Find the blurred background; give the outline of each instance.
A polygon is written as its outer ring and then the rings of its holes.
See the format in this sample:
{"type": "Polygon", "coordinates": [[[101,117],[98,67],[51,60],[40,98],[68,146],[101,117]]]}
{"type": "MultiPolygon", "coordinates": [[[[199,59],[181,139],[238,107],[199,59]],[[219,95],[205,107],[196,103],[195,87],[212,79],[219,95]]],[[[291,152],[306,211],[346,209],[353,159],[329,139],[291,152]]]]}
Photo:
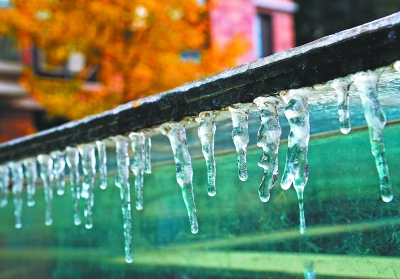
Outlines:
{"type": "Polygon", "coordinates": [[[400,0],[341,0],[335,1],[299,0],[295,2],[290,0],[212,0],[112,1],[98,0],[94,1],[0,0],[0,143],[106,110],[135,99],[158,93],[243,63],[313,41],[324,36],[368,22],[400,10],[400,0]]]}

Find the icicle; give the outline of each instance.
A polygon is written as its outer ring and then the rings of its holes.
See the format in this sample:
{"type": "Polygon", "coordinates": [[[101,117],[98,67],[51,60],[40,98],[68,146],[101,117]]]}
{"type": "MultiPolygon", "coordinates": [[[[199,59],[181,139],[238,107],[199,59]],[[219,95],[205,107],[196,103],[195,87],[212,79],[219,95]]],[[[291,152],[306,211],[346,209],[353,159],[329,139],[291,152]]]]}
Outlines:
{"type": "Polygon", "coordinates": [[[214,152],[214,137],[216,129],[215,119],[217,115],[215,112],[210,111],[200,112],[198,119],[197,117],[195,121],[199,122],[198,134],[202,145],[202,150],[206,163],[207,170],[208,186],[207,191],[209,196],[216,196],[216,187],[215,183],[216,175],[216,166],[214,152]]]}
{"type": "Polygon", "coordinates": [[[10,176],[9,173],[9,169],[7,165],[1,165],[0,168],[0,206],[1,208],[6,206],[8,203],[9,183],[10,176]]]}
{"type": "Polygon", "coordinates": [[[149,131],[143,131],[142,134],[144,138],[144,171],[146,174],[150,174],[152,172],[151,163],[151,132],[149,131]]]}
{"type": "Polygon", "coordinates": [[[116,186],[120,188],[121,206],[123,218],[124,235],[125,245],[125,258],[126,262],[131,263],[132,261],[132,240],[131,207],[130,187],[129,180],[129,167],[128,144],[128,138],[123,136],[117,136],[112,138],[116,143],[117,174],[115,182],[116,186]]]}
{"type": "Polygon", "coordinates": [[[65,185],[65,160],[63,152],[59,151],[52,151],[54,152],[49,153],[53,160],[53,172],[55,180],[58,195],[63,195],[65,190],[64,191],[65,185]]]}
{"type": "Polygon", "coordinates": [[[25,159],[23,162],[25,169],[25,176],[27,180],[27,205],[31,207],[35,205],[35,202],[34,197],[36,189],[37,173],[37,162],[36,158],[28,158],[30,159],[25,159]]]}
{"type": "Polygon", "coordinates": [[[281,134],[282,134],[278,116],[279,102],[276,97],[257,97],[254,101],[260,111],[261,123],[257,139],[257,145],[263,149],[263,153],[258,164],[264,171],[263,177],[259,189],[259,196],[262,202],[267,202],[270,198],[270,192],[276,181],[278,176],[278,153],[281,134]]]}
{"type": "Polygon", "coordinates": [[[248,117],[249,109],[251,105],[249,104],[236,104],[229,107],[231,113],[233,129],[232,134],[233,141],[237,152],[237,159],[239,179],[242,181],[246,181],[248,177],[247,169],[246,154],[247,150],[247,146],[249,142],[248,127],[248,117]]]}
{"type": "Polygon", "coordinates": [[[92,210],[94,203],[94,187],[96,168],[95,148],[93,144],[85,144],[78,147],[79,152],[81,156],[81,161],[83,173],[83,179],[81,193],[81,197],[86,200],[85,205],[84,211],[85,221],[85,227],[90,230],[93,226],[92,219],[92,210]]]}
{"type": "Polygon", "coordinates": [[[400,60],[397,60],[397,61],[392,64],[394,65],[392,65],[394,69],[398,72],[400,72],[400,60]]]}
{"type": "Polygon", "coordinates": [[[338,111],[340,126],[340,131],[344,134],[348,134],[351,130],[350,120],[349,109],[349,92],[350,84],[347,83],[339,79],[335,79],[337,80],[334,80],[331,86],[335,89],[337,96],[337,101],[338,111]]]}
{"type": "Polygon", "coordinates": [[[131,166],[131,169],[135,177],[135,198],[136,196],[135,204],[137,210],[143,210],[143,182],[145,158],[144,155],[144,137],[142,133],[138,133],[132,132],[129,136],[131,140],[131,147],[134,155],[131,166]]]}
{"type": "Polygon", "coordinates": [[[164,123],[160,128],[161,132],[169,138],[174,156],[176,172],[176,177],[177,181],[181,188],[184,201],[188,212],[191,229],[192,234],[196,234],[198,231],[198,225],[195,205],[193,188],[192,179],[193,175],[193,171],[191,163],[191,159],[186,141],[186,137],[185,126],[181,123],[164,123]]]}
{"type": "Polygon", "coordinates": [[[290,124],[290,131],[288,141],[288,149],[285,168],[282,178],[281,185],[282,189],[286,190],[293,184],[296,191],[299,203],[300,215],[300,233],[304,234],[306,230],[304,211],[304,203],[303,199],[304,189],[308,179],[308,164],[307,160],[308,146],[310,134],[309,116],[308,109],[308,89],[293,89],[295,90],[290,90],[283,94],[281,96],[287,105],[284,113],[290,124]]]}
{"type": "Polygon", "coordinates": [[[81,224],[80,209],[79,203],[80,201],[80,190],[79,167],[79,153],[78,148],[70,147],[66,147],[66,162],[69,168],[71,190],[73,202],[73,214],[74,224],[78,226],[81,224]]]}
{"type": "Polygon", "coordinates": [[[45,225],[49,227],[52,223],[52,212],[53,190],[52,185],[53,179],[53,175],[52,171],[53,167],[53,163],[52,158],[48,155],[39,155],[37,158],[40,165],[40,175],[43,182],[44,187],[45,205],[45,225]]]}
{"type": "Polygon", "coordinates": [[[21,219],[22,215],[22,206],[23,202],[22,198],[23,182],[23,167],[21,162],[11,162],[9,165],[10,170],[11,170],[13,186],[12,187],[13,198],[14,204],[15,228],[19,229],[20,228],[22,227],[22,223],[21,219]]]}
{"type": "Polygon", "coordinates": [[[365,118],[369,127],[371,150],[374,157],[380,180],[381,195],[383,202],[390,202],[393,198],[392,187],[389,175],[389,169],[386,161],[385,150],[383,139],[383,132],[386,122],[386,118],[380,106],[377,87],[378,77],[375,73],[368,73],[362,72],[354,76],[354,84],[357,86],[362,103],[364,111],[365,118]]]}
{"type": "Polygon", "coordinates": [[[98,162],[100,178],[100,188],[103,189],[103,190],[107,188],[107,159],[106,146],[104,142],[100,141],[96,141],[97,148],[98,154],[98,162]]]}
{"type": "Polygon", "coordinates": [[[316,269],[315,269],[313,261],[309,261],[311,262],[306,262],[303,267],[303,269],[304,279],[316,279],[316,269]]]}

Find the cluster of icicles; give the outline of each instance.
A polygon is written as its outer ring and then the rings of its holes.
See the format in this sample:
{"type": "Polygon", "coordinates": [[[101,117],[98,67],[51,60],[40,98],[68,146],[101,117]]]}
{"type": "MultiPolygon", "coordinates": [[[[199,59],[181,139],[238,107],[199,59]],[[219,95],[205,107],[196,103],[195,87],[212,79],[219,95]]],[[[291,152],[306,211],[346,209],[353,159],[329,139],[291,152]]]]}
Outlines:
{"type": "MultiPolygon", "coordinates": [[[[52,225],[52,215],[53,185],[55,183],[58,195],[64,194],[64,177],[65,165],[69,167],[70,181],[73,205],[73,218],[75,225],[81,225],[81,219],[79,206],[81,198],[85,200],[84,211],[85,228],[92,228],[92,210],[94,199],[94,187],[96,168],[95,150],[97,149],[97,162],[99,166],[100,188],[104,190],[107,186],[106,146],[104,142],[99,141],[95,143],[81,145],[77,147],[67,147],[65,151],[58,151],[17,162],[13,162],[0,166],[0,206],[5,207],[8,199],[8,188],[11,172],[15,211],[15,228],[21,228],[22,196],[24,173],[27,183],[27,206],[34,206],[35,185],[37,178],[37,162],[40,168],[40,176],[44,184],[45,204],[45,225],[52,225]],[[83,173],[83,180],[80,184],[79,161],[81,162],[83,173]]],[[[284,112],[290,126],[286,164],[280,185],[285,191],[293,184],[298,197],[300,213],[300,233],[305,233],[306,229],[303,202],[304,189],[308,179],[308,169],[307,156],[310,131],[308,105],[309,87],[281,92],[280,96],[286,105],[284,112]]],[[[150,149],[151,145],[151,134],[149,130],[131,133],[127,136],[118,135],[112,138],[116,145],[117,170],[115,184],[120,190],[124,227],[125,251],[126,262],[132,262],[131,204],[129,176],[130,168],[134,175],[135,205],[137,210],[143,210],[143,173],[151,173],[150,149]],[[128,153],[129,143],[133,152],[133,158],[129,158],[128,153]]],[[[266,202],[270,199],[270,192],[278,178],[278,153],[281,131],[278,114],[279,108],[279,97],[258,97],[254,101],[260,112],[261,126],[258,132],[257,145],[262,148],[263,152],[258,164],[263,170],[262,180],[258,190],[261,201],[266,202]]],[[[371,72],[355,74],[353,81],[358,88],[370,132],[371,146],[380,178],[382,200],[390,202],[393,197],[385,155],[382,135],[386,120],[379,104],[377,86],[378,76],[371,72]]],[[[185,127],[183,123],[166,123],[157,128],[170,140],[176,166],[176,179],[182,190],[183,199],[187,209],[192,233],[198,233],[198,227],[192,182],[193,170],[186,140],[185,127]]],[[[237,152],[238,178],[243,181],[248,179],[246,157],[246,152],[249,141],[248,126],[248,116],[250,104],[236,104],[229,107],[232,119],[232,137],[237,152]]],[[[198,131],[207,168],[208,183],[207,187],[208,195],[213,197],[216,193],[216,165],[214,155],[214,137],[216,129],[215,120],[218,112],[203,112],[195,119],[199,124],[198,131]]],[[[331,85],[337,91],[340,129],[345,135],[351,131],[348,105],[349,99],[349,84],[341,80],[334,80],[331,85]]]]}

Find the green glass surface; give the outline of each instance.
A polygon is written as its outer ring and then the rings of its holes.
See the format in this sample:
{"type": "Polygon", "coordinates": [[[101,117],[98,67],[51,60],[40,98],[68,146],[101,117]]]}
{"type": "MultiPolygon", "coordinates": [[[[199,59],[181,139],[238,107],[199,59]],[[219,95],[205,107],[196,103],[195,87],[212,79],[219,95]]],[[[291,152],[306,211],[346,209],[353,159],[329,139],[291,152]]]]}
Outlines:
{"type": "MultiPolygon", "coordinates": [[[[44,223],[44,200],[43,187],[37,190],[35,207],[27,207],[25,193],[21,229],[15,229],[11,195],[7,207],[0,209],[0,279],[35,278],[172,278],[304,278],[303,267],[312,263],[317,273],[317,278],[395,278],[400,276],[400,193],[399,189],[400,179],[399,141],[400,125],[388,125],[385,130],[384,138],[394,195],[393,201],[387,204],[380,199],[379,178],[371,152],[367,129],[354,129],[349,135],[333,134],[314,136],[309,144],[309,178],[304,197],[307,232],[303,235],[299,234],[298,205],[295,191],[292,187],[287,191],[281,190],[279,183],[284,165],[288,145],[283,141],[279,151],[279,179],[271,193],[271,199],[263,204],[258,197],[258,187],[264,171],[257,164],[263,149],[252,147],[248,152],[248,179],[245,183],[238,179],[235,152],[216,155],[217,175],[216,179],[217,193],[215,197],[208,197],[206,165],[203,158],[193,158],[195,196],[199,226],[199,233],[192,236],[180,188],[176,181],[174,164],[161,164],[153,167],[153,173],[144,177],[144,209],[140,211],[132,210],[133,245],[133,261],[130,265],[124,261],[123,223],[120,205],[119,189],[114,186],[114,175],[110,174],[108,188],[102,191],[96,183],[93,213],[93,228],[89,231],[82,225],[74,226],[71,191],[67,184],[64,196],[55,195],[53,205],[53,225],[48,227],[44,223]]],[[[131,185],[135,179],[131,174],[131,185]]]]}

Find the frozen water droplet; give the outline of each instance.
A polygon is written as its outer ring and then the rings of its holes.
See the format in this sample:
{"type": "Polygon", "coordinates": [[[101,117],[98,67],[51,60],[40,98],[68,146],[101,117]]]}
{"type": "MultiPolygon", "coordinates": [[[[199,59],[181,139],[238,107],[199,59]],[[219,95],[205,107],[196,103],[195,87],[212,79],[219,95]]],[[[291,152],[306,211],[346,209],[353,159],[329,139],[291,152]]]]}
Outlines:
{"type": "Polygon", "coordinates": [[[123,218],[124,237],[125,245],[125,259],[128,263],[132,262],[132,240],[131,207],[130,187],[129,180],[129,167],[128,144],[128,138],[123,136],[118,136],[111,138],[115,141],[116,145],[117,174],[115,182],[116,186],[120,188],[121,206],[123,218]]]}
{"type": "Polygon", "coordinates": [[[216,175],[216,166],[214,154],[214,137],[216,129],[215,119],[217,115],[215,112],[210,111],[206,111],[200,113],[198,118],[196,120],[199,124],[198,133],[202,146],[202,150],[206,163],[207,170],[208,186],[207,191],[209,196],[216,196],[216,187],[215,183],[216,175]]]}
{"type": "Polygon", "coordinates": [[[96,141],[96,143],[98,154],[98,162],[100,178],[100,188],[104,190],[105,189],[107,188],[107,159],[106,146],[104,142],[100,141],[96,141]]]}
{"type": "Polygon", "coordinates": [[[198,232],[198,226],[194,196],[192,180],[193,176],[193,171],[191,163],[191,159],[188,148],[186,140],[186,135],[185,126],[181,123],[164,123],[160,128],[161,132],[169,138],[174,157],[175,162],[176,174],[176,179],[182,190],[182,194],[187,210],[189,217],[190,224],[192,233],[195,234],[198,232]]]}
{"type": "Polygon", "coordinates": [[[92,144],[85,144],[78,147],[79,152],[81,156],[81,161],[83,173],[83,179],[81,193],[81,197],[86,200],[85,205],[84,211],[85,221],[85,227],[90,230],[93,226],[92,217],[92,210],[94,203],[94,186],[96,169],[95,146],[92,144]]]}
{"type": "Polygon", "coordinates": [[[151,132],[149,131],[143,131],[142,134],[144,138],[144,171],[146,174],[150,174],[152,172],[151,163],[151,132]]]}
{"type": "Polygon", "coordinates": [[[389,175],[389,169],[386,161],[385,150],[383,139],[383,133],[386,122],[386,118],[380,106],[377,87],[378,77],[375,73],[367,73],[363,72],[355,75],[354,78],[354,84],[357,86],[360,98],[363,106],[365,118],[369,128],[371,150],[374,157],[380,180],[381,196],[383,201],[390,202],[393,198],[392,187],[389,175]]]}
{"type": "Polygon", "coordinates": [[[23,162],[25,169],[25,176],[27,180],[27,205],[31,207],[35,205],[35,201],[34,198],[36,189],[37,173],[37,162],[36,158],[28,158],[30,159],[25,159],[23,162]]]}
{"type": "Polygon", "coordinates": [[[53,160],[53,172],[56,183],[57,193],[58,195],[62,195],[64,194],[65,182],[65,160],[63,152],[59,151],[54,151],[50,153],[50,155],[53,160]]]}
{"type": "Polygon", "coordinates": [[[80,208],[80,204],[79,206],[80,198],[80,190],[79,167],[79,153],[78,148],[70,147],[66,147],[66,162],[70,170],[69,172],[70,176],[71,191],[72,195],[73,205],[73,217],[75,225],[81,225],[80,208]]]}
{"type": "Polygon", "coordinates": [[[52,212],[53,190],[52,186],[53,180],[53,173],[52,171],[53,167],[53,163],[52,158],[48,155],[44,155],[42,154],[37,157],[40,167],[40,176],[43,182],[44,187],[45,205],[45,224],[46,226],[50,226],[53,222],[52,217],[52,212]]]}
{"type": "Polygon", "coordinates": [[[134,155],[132,160],[131,169],[135,177],[135,205],[137,210],[143,210],[143,186],[144,166],[145,162],[144,149],[144,137],[142,133],[132,132],[129,136],[131,140],[131,147],[134,155]]]}
{"type": "Polygon", "coordinates": [[[344,134],[348,134],[351,130],[350,120],[349,109],[349,90],[350,84],[347,83],[339,79],[335,80],[334,80],[331,86],[335,89],[337,96],[337,101],[338,111],[340,126],[340,131],[344,134]]]}
{"type": "Polygon", "coordinates": [[[279,109],[279,100],[275,97],[259,97],[254,100],[254,102],[258,107],[260,112],[261,124],[258,134],[257,141],[257,145],[263,149],[263,153],[258,164],[264,171],[263,177],[259,189],[259,196],[262,202],[267,202],[270,197],[270,192],[276,181],[278,176],[278,154],[280,139],[282,133],[279,121],[278,111],[279,109]]]}
{"type": "Polygon", "coordinates": [[[310,134],[310,129],[308,107],[308,95],[309,91],[306,89],[292,89],[280,95],[287,105],[284,112],[290,126],[290,131],[288,141],[288,148],[285,169],[282,177],[281,186],[284,190],[289,189],[292,183],[297,193],[300,212],[300,232],[301,234],[305,233],[306,229],[304,213],[303,192],[308,179],[308,164],[307,160],[308,146],[310,134]]]}
{"type": "Polygon", "coordinates": [[[0,168],[0,206],[1,208],[6,206],[8,203],[9,184],[10,176],[9,169],[7,165],[1,165],[0,168]]]}
{"type": "Polygon", "coordinates": [[[22,227],[22,219],[21,221],[22,213],[22,206],[23,202],[22,198],[23,180],[24,176],[23,175],[23,171],[22,162],[12,162],[8,164],[11,171],[13,184],[12,189],[14,205],[15,227],[16,228],[18,229],[22,227]]]}
{"type": "Polygon", "coordinates": [[[246,154],[247,150],[247,146],[249,142],[248,127],[248,115],[251,104],[236,104],[229,107],[230,113],[231,111],[232,123],[233,127],[232,134],[233,141],[236,149],[237,155],[237,159],[239,179],[242,181],[246,181],[248,177],[247,169],[246,154]]]}

